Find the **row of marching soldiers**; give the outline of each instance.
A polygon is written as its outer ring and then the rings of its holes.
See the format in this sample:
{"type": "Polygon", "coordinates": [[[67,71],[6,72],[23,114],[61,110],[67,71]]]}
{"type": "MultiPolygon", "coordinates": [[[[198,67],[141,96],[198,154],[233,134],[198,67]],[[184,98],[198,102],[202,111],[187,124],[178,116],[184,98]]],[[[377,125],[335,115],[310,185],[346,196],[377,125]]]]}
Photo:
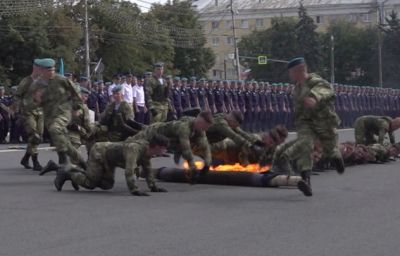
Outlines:
{"type": "MultiPolygon", "coordinates": [[[[89,93],[85,88],[77,88],[66,78],[56,74],[54,69],[55,61],[51,59],[35,59],[33,67],[33,74],[21,81],[18,95],[21,100],[21,107],[28,135],[28,148],[20,164],[30,169],[29,160],[33,159],[33,170],[40,170],[42,175],[50,171],[58,171],[54,183],[57,190],[61,191],[65,182],[69,180],[76,191],[81,187],[88,189],[111,189],[114,184],[114,172],[117,167],[124,168],[127,185],[132,195],[148,195],[145,191],[138,189],[135,180],[140,176],[144,176],[151,192],[165,192],[166,190],[156,185],[153,171],[151,167],[151,158],[165,155],[167,148],[173,152],[175,163],[182,158],[189,164],[185,174],[189,182],[195,182],[202,175],[206,175],[213,163],[239,163],[243,165],[256,162],[262,166],[273,163],[273,171],[267,172],[264,181],[267,186],[294,185],[306,196],[311,196],[310,169],[305,169],[299,164],[307,161],[316,162],[321,156],[321,149],[329,145],[336,149],[332,160],[339,173],[344,172],[344,163],[334,136],[330,134],[321,134],[328,125],[327,131],[334,132],[335,124],[328,120],[335,114],[328,108],[333,99],[334,93],[330,85],[316,75],[307,74],[311,82],[306,81],[304,87],[315,95],[304,99],[307,109],[307,125],[317,116],[323,124],[324,129],[316,131],[312,130],[320,124],[315,123],[307,129],[305,137],[284,144],[277,148],[287,137],[287,130],[283,125],[279,125],[262,134],[252,134],[238,128],[247,121],[240,111],[234,110],[227,113],[218,113],[213,115],[210,111],[200,111],[196,108],[181,112],[182,116],[177,120],[166,122],[170,108],[170,87],[163,78],[163,63],[156,63],[153,75],[145,83],[145,95],[150,116],[150,126],[135,122],[132,108],[122,97],[122,86],[118,85],[112,89],[112,102],[107,105],[98,123],[90,125],[88,108],[84,103],[89,93]],[[48,130],[58,155],[58,163],[51,161],[43,168],[38,161],[38,147],[43,129],[43,124],[48,130]],[[195,163],[194,154],[204,159],[204,166],[199,170],[195,163]],[[291,163],[296,162],[301,176],[289,175],[292,170],[291,163]],[[88,161],[83,156],[78,149],[84,143],[88,152],[88,161]],[[302,150],[294,153],[293,148],[302,150]],[[320,116],[319,111],[328,116],[320,116]]],[[[388,118],[387,132],[397,129],[400,124],[388,118]]],[[[293,60],[294,66],[288,68],[305,66],[304,60],[293,60]]],[[[297,87],[293,96],[297,98],[306,93],[299,93],[297,87]]],[[[304,102],[295,100],[296,105],[304,102]]]]}

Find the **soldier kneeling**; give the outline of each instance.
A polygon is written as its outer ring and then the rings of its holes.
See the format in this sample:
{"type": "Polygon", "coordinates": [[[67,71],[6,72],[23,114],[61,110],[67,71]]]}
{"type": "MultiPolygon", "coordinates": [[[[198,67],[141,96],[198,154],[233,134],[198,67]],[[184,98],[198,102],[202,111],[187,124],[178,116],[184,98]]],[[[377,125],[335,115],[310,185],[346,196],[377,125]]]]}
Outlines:
{"type": "Polygon", "coordinates": [[[145,140],[138,140],[127,143],[125,142],[100,142],[95,144],[90,152],[86,171],[75,166],[60,167],[57,171],[57,175],[54,181],[55,187],[61,192],[64,182],[70,179],[76,191],[80,186],[91,190],[98,187],[106,191],[114,187],[114,176],[116,167],[125,168],[125,177],[130,193],[137,196],[148,196],[148,194],[139,190],[135,183],[135,175],[140,165],[146,178],[147,184],[151,192],[166,192],[166,190],[156,186],[150,160],[153,156],[161,155],[165,153],[169,143],[168,139],[164,136],[160,135],[154,135],[149,141],[145,140]]]}

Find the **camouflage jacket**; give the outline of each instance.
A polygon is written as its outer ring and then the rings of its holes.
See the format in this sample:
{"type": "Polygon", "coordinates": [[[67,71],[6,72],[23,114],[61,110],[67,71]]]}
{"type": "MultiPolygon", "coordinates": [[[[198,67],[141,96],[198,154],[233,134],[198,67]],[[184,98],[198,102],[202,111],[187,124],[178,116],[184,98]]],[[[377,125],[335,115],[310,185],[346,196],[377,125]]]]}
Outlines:
{"type": "Polygon", "coordinates": [[[240,128],[236,129],[232,129],[225,118],[225,114],[221,113],[219,114],[214,115],[214,121],[212,126],[208,129],[206,133],[208,141],[212,144],[212,143],[216,143],[225,139],[226,138],[228,138],[234,141],[236,145],[250,147],[252,143],[247,138],[243,136],[244,131],[240,131],[239,132],[240,128]]]}
{"type": "Polygon", "coordinates": [[[294,90],[293,95],[294,106],[295,110],[294,117],[296,126],[298,127],[304,124],[309,124],[313,125],[317,127],[337,127],[340,121],[338,117],[331,107],[335,99],[335,93],[331,85],[325,80],[315,74],[310,74],[309,78],[304,85],[297,85],[294,90]],[[304,103],[304,97],[314,97],[317,101],[316,105],[313,109],[309,109],[305,108],[304,103]]]}
{"type": "Polygon", "coordinates": [[[183,158],[188,162],[190,168],[195,168],[194,161],[193,150],[196,149],[196,152],[200,152],[203,158],[206,165],[211,165],[211,153],[210,148],[205,132],[201,132],[195,131],[193,127],[195,118],[193,117],[187,117],[185,116],[178,120],[167,122],[159,123],[155,123],[149,126],[145,129],[134,136],[127,139],[127,142],[133,142],[137,139],[142,139],[149,140],[156,134],[161,134],[169,138],[170,142],[170,148],[177,151],[181,153],[183,158]]]}
{"type": "Polygon", "coordinates": [[[33,94],[32,90],[33,90],[32,86],[34,82],[34,81],[31,76],[27,76],[21,80],[16,93],[15,96],[17,98],[18,104],[22,114],[32,113],[35,114],[39,114],[37,115],[43,114],[42,108],[39,105],[39,104],[33,101],[33,94]]]}
{"type": "Polygon", "coordinates": [[[378,143],[382,144],[385,138],[386,133],[387,134],[389,135],[390,143],[394,145],[395,141],[394,135],[392,131],[390,131],[390,124],[392,120],[392,118],[387,116],[375,116],[371,115],[369,116],[364,116],[360,117],[356,120],[354,125],[355,127],[355,133],[357,134],[359,133],[364,135],[367,133],[373,134],[374,135],[378,135],[378,143]]]}
{"type": "Polygon", "coordinates": [[[168,108],[168,104],[170,103],[169,96],[169,92],[170,88],[167,85],[165,80],[163,84],[160,83],[160,82],[156,77],[152,76],[152,77],[145,81],[145,85],[144,86],[146,103],[149,109],[160,108],[160,107],[167,108],[168,108]]]}

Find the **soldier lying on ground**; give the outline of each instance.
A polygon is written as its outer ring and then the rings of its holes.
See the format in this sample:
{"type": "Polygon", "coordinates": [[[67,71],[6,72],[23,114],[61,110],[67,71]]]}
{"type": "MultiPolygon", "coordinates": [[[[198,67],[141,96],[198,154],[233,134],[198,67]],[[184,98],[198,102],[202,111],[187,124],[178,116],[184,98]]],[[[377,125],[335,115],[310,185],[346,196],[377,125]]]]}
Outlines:
{"type": "Polygon", "coordinates": [[[114,183],[115,169],[118,167],[125,168],[125,176],[128,188],[132,195],[141,196],[148,196],[148,194],[139,190],[135,183],[135,175],[139,166],[142,166],[142,171],[145,175],[148,187],[153,192],[166,192],[165,189],[157,187],[154,179],[154,175],[151,166],[151,158],[158,155],[165,153],[168,146],[168,140],[165,136],[156,134],[150,140],[136,140],[132,142],[100,142],[95,144],[90,153],[87,165],[87,171],[73,165],[60,167],[57,171],[57,175],[54,181],[55,187],[60,192],[65,182],[70,179],[76,191],[80,186],[91,190],[97,187],[106,190],[113,188],[114,183]]]}

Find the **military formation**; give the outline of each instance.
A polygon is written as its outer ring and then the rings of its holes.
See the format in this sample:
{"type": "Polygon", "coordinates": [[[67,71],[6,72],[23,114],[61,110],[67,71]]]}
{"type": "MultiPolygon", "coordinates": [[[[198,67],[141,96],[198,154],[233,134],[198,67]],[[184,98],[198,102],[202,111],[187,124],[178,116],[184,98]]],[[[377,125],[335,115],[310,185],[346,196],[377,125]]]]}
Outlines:
{"type": "Polygon", "coordinates": [[[400,118],[395,118],[399,111],[398,91],[386,90],[381,92],[354,89],[360,95],[353,97],[351,90],[344,98],[341,85],[336,87],[317,75],[309,73],[304,58],[295,58],[288,62],[288,70],[292,85],[234,81],[208,81],[204,79],[164,76],[163,63],[154,63],[154,72],[146,73],[142,82],[131,74],[113,76],[113,82],[105,86],[102,80],[92,84],[82,76],[77,82],[69,73],[62,76],[55,73],[55,61],[51,59],[34,59],[32,74],[23,79],[13,94],[16,104],[4,104],[1,109],[10,116],[1,119],[2,127],[18,114],[22,124],[27,144],[26,151],[20,163],[25,168],[40,171],[40,175],[56,170],[54,185],[61,192],[66,181],[70,181],[74,190],[99,188],[107,191],[113,187],[116,167],[124,168],[127,186],[130,193],[137,196],[147,196],[147,191],[138,188],[135,181],[139,177],[145,177],[150,192],[166,192],[165,188],[157,187],[150,158],[173,154],[174,162],[179,163],[182,159],[188,164],[184,171],[187,181],[193,184],[214,166],[220,164],[239,163],[244,166],[254,163],[264,166],[271,165],[271,169],[265,173],[265,179],[270,186],[295,186],[306,196],[312,196],[311,175],[316,169],[333,168],[340,174],[344,173],[346,166],[356,159],[360,164],[360,149],[371,153],[362,155],[364,162],[377,161],[385,162],[397,156],[399,147],[395,142],[393,132],[400,127],[400,118]],[[38,146],[47,136],[58,155],[58,161],[51,160],[43,168],[38,157],[38,146]],[[339,145],[337,130],[347,118],[354,125],[356,142],[339,145]],[[298,135],[296,139],[287,142],[288,130],[295,128],[298,135]],[[379,107],[374,106],[381,96],[388,97],[379,107]],[[204,163],[202,167],[196,165],[195,156],[201,157],[204,163]],[[80,151],[81,146],[85,146],[88,153],[86,158],[80,151]],[[387,145],[386,136],[390,139],[387,145]]]}

